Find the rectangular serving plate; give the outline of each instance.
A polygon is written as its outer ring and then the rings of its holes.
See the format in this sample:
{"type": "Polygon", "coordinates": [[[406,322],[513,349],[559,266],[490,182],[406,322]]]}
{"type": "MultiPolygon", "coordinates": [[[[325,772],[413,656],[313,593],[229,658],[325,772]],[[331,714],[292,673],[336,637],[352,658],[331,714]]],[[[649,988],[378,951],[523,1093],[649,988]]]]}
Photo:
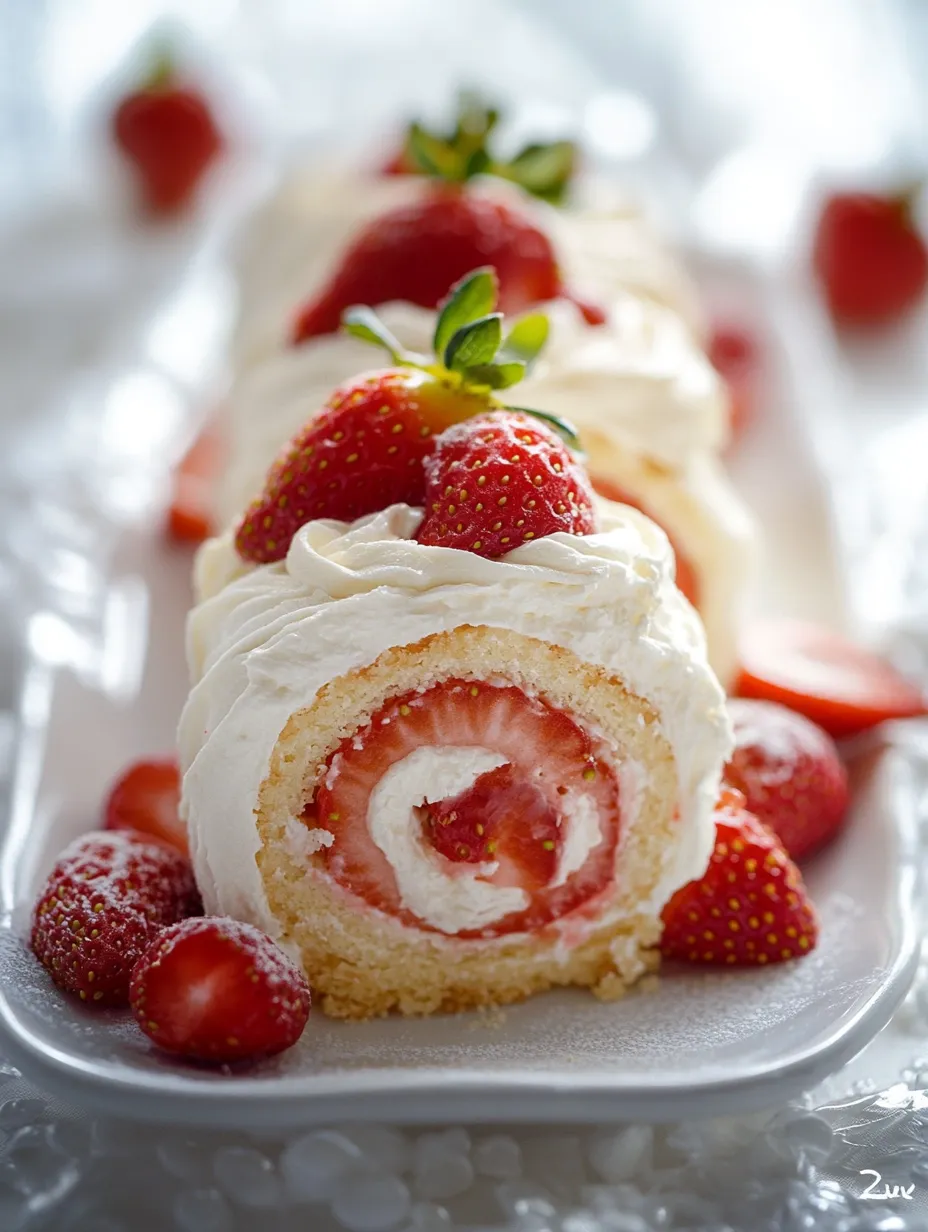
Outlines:
{"type": "MultiPolygon", "coordinates": [[[[84,1107],[137,1118],[222,1126],[279,1127],[345,1120],[512,1122],[660,1121],[746,1110],[779,1102],[813,1085],[855,1055],[887,1023],[910,983],[916,965],[916,810],[925,768],[910,752],[904,724],[866,740],[853,756],[853,816],[843,836],[809,865],[806,877],[823,921],[820,946],[802,962],[755,971],[667,970],[654,989],[605,1006],[581,991],[548,994],[498,1013],[344,1024],[314,1014],[298,1047],[249,1071],[228,1074],[176,1063],[153,1049],[125,1014],[92,1012],[55,991],[25,946],[30,905],[42,876],[66,841],[97,823],[100,801],[112,777],[133,757],[169,750],[186,686],[181,634],[189,599],[189,554],[165,546],[157,530],[158,496],[180,429],[175,415],[157,446],[135,456],[135,478],[154,494],[148,507],[114,524],[110,554],[89,552],[85,564],[102,576],[105,611],[81,643],[64,599],[35,612],[29,621],[6,835],[0,852],[0,1031],[3,1050],[36,1084],[84,1107]]],[[[827,486],[816,465],[798,381],[749,280],[736,287],[740,310],[768,329],[767,352],[772,358],[764,409],[731,462],[736,479],[764,526],[767,550],[758,600],[763,610],[843,623],[843,590],[827,486]]]]}

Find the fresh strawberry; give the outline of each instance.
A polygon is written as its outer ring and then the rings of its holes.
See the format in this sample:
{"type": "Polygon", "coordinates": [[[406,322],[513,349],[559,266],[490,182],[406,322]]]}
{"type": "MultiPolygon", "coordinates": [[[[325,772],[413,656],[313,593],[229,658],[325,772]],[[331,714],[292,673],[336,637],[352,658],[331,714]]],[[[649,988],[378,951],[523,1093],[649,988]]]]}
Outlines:
{"type": "Polygon", "coordinates": [[[499,279],[499,300],[501,311],[516,314],[557,297],[561,290],[561,280],[551,242],[527,215],[508,204],[472,194],[461,188],[446,186],[425,188],[420,199],[387,212],[366,225],[347,250],[331,282],[299,312],[292,334],[295,343],[338,330],[344,310],[359,302],[375,306],[399,299],[431,309],[436,308],[450,285],[478,266],[493,266],[499,279]]]}
{"type": "Polygon", "coordinates": [[[522,870],[522,885],[540,891],[554,878],[563,845],[557,809],[541,788],[518,773],[510,763],[481,775],[472,786],[455,797],[425,807],[425,832],[434,849],[451,861],[473,863],[505,858],[522,870]],[[518,827],[513,826],[512,818],[518,818],[518,827]]]}
{"type": "Polygon", "coordinates": [[[130,975],[135,964],[161,930],[161,926],[130,906],[113,904],[102,891],[76,889],[68,884],[56,884],[47,888],[37,903],[31,942],[34,953],[59,987],[85,1001],[104,1006],[123,1006],[127,1004],[130,975]]]}
{"type": "Polygon", "coordinates": [[[119,103],[112,117],[112,137],[135,170],[144,204],[155,214],[168,214],[179,211],[189,203],[207,170],[222,151],[224,142],[208,102],[199,90],[180,81],[170,56],[162,54],[157,57],[146,79],[119,103]]]}
{"type": "Polygon", "coordinates": [[[199,544],[208,538],[213,531],[212,494],[222,462],[220,435],[216,425],[208,425],[195,440],[174,471],[172,499],[167,522],[167,535],[176,542],[199,544]]]}
{"type": "Polygon", "coordinates": [[[739,696],[777,702],[806,716],[835,738],[848,737],[873,727],[885,720],[910,717],[928,713],[925,695],[886,662],[830,629],[795,621],[765,622],[749,628],[742,637],[740,648],[741,672],[734,692],[739,696]]]}
{"type": "Polygon", "coordinates": [[[140,761],[126,770],[112,789],[105,806],[105,829],[110,830],[126,830],[139,832],[146,837],[168,844],[186,854],[188,850],[186,828],[179,816],[180,788],[180,776],[177,764],[174,760],[140,761]]]}
{"type": "Polygon", "coordinates": [[[728,703],[735,734],[735,749],[723,775],[727,784],[743,793],[749,810],[773,830],[792,859],[798,860],[824,845],[838,832],[845,818],[848,802],[848,776],[830,736],[814,723],[783,706],[769,702],[735,699],[728,703]]]}
{"type": "Polygon", "coordinates": [[[189,863],[175,851],[121,834],[89,834],[64,851],[45,884],[34,911],[31,941],[33,950],[60,988],[98,1005],[126,1005],[130,975],[136,961],[164,927],[199,909],[199,902],[189,863]]]}
{"type": "MultiPolygon", "coordinates": [[[[694,567],[686,556],[679,548],[672,536],[668,534],[668,539],[674,554],[676,565],[676,584],[679,589],[695,608],[699,606],[700,590],[697,576],[694,567]]],[[[594,490],[606,499],[635,508],[656,522],[653,514],[614,481],[601,475],[592,475],[591,480],[594,490]]]]}
{"type": "Polygon", "coordinates": [[[397,503],[421,505],[426,491],[423,463],[435,446],[435,437],[452,424],[501,406],[493,391],[506,388],[518,380],[545,340],[548,325],[544,317],[528,316],[518,322],[503,341],[501,317],[492,311],[496,298],[496,279],[491,270],[477,270],[452,288],[438,318],[433,342],[439,363],[408,355],[369,309],[356,307],[346,314],[345,327],[352,335],[385,347],[398,367],[362,376],[338,389],[321,413],[310,420],[272,466],[262,493],[246,512],[236,534],[236,548],[243,559],[261,564],[283,559],[297,530],[308,521],[326,517],[350,521],[397,503]]]}
{"type": "Polygon", "coordinates": [[[660,950],[665,957],[715,965],[762,965],[797,958],[813,949],[818,939],[818,922],[800,873],[772,831],[746,810],[743,796],[738,791],[725,791],[716,809],[716,843],[705,875],[676,891],[661,913],[664,927],[660,950]]]}
{"type": "Polygon", "coordinates": [[[606,885],[614,862],[619,830],[619,788],[600,743],[564,713],[514,687],[451,678],[424,691],[397,697],[386,703],[366,727],[346,739],[332,757],[305,820],[309,826],[328,829],[335,841],[318,857],[341,885],[381,910],[406,918],[391,865],[372,839],[366,822],[371,794],[389,769],[420,747],[478,747],[498,753],[508,764],[480,775],[472,787],[454,797],[421,808],[422,838],[441,857],[452,862],[492,861],[498,867],[486,878],[496,884],[521,886],[530,896],[529,906],[482,931],[488,936],[537,927],[580,906],[606,885]],[[564,848],[566,818],[582,797],[596,809],[602,839],[583,864],[560,882],[556,874],[564,848]]]}
{"type": "Polygon", "coordinates": [[[423,460],[434,446],[435,436],[457,417],[485,407],[485,403],[413,369],[392,369],[365,375],[339,388],[321,413],[309,422],[274,463],[260,497],[246,513],[236,535],[236,549],[245,560],[268,563],[283,558],[296,531],[308,521],[325,517],[349,521],[397,503],[422,504],[424,489],[423,460]]]}
{"type": "Polygon", "coordinates": [[[928,284],[928,249],[913,220],[907,196],[890,197],[861,193],[839,193],[827,199],[818,222],[813,253],[814,268],[822,285],[832,315],[839,323],[873,325],[894,321],[921,300],[928,284]]]}
{"type": "Polygon", "coordinates": [[[302,973],[266,935],[251,925],[224,918],[207,917],[182,922],[164,930],[137,963],[132,974],[130,1000],[138,1025],[151,1040],[170,1053],[201,1060],[226,1063],[276,1054],[294,1045],[304,1030],[310,1010],[310,990],[302,973]]]}
{"type": "Polygon", "coordinates": [[[592,489],[581,466],[560,437],[542,423],[523,413],[500,412],[466,421],[443,433],[425,464],[425,517],[419,528],[416,540],[425,545],[460,549],[493,559],[529,541],[559,532],[583,535],[595,531],[592,489]]]}
{"type": "Polygon", "coordinates": [[[708,346],[708,354],[710,361],[724,380],[729,394],[729,415],[732,438],[738,437],[752,416],[757,393],[759,359],[755,340],[749,332],[737,326],[719,325],[712,331],[708,346]]]}

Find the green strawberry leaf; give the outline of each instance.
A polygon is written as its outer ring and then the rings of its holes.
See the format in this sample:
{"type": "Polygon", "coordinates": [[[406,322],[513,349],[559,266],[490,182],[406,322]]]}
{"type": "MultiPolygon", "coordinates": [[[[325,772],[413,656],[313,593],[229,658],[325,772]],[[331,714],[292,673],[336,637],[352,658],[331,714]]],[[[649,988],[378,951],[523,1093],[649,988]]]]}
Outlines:
{"type": "Polygon", "coordinates": [[[455,284],[442,304],[434,333],[433,344],[436,355],[442,357],[453,336],[464,326],[492,312],[496,304],[498,292],[498,281],[495,271],[490,267],[482,267],[473,271],[455,284]]]}
{"type": "Polygon", "coordinates": [[[518,406],[507,405],[505,409],[511,411],[520,412],[540,420],[555,430],[575,452],[581,450],[581,444],[579,434],[575,426],[569,421],[553,414],[535,409],[518,406]]]}
{"type": "Polygon", "coordinates": [[[465,161],[462,178],[468,180],[482,174],[487,174],[491,172],[493,166],[492,161],[485,148],[481,147],[472,151],[465,161]]]}
{"type": "Polygon", "coordinates": [[[431,176],[454,182],[458,182],[465,178],[463,174],[464,167],[461,157],[450,142],[429,132],[416,122],[410,125],[407,137],[407,150],[421,170],[431,176]]]}
{"type": "Polygon", "coordinates": [[[444,351],[443,361],[446,368],[463,374],[467,368],[491,363],[499,348],[502,337],[502,316],[498,313],[492,313],[464,325],[453,334],[444,351]]]}
{"type": "Polygon", "coordinates": [[[341,320],[343,330],[350,335],[368,343],[381,347],[387,351],[394,363],[400,365],[409,361],[400,342],[387,328],[370,307],[363,305],[354,305],[344,310],[341,320]]]}
{"type": "Polygon", "coordinates": [[[562,200],[576,166],[577,152],[574,142],[563,140],[548,144],[532,143],[526,146],[508,163],[495,168],[496,173],[515,182],[533,195],[555,203],[562,200]]]}
{"type": "Polygon", "coordinates": [[[485,386],[491,389],[505,389],[517,384],[525,375],[525,365],[518,361],[502,363],[491,363],[479,365],[471,365],[464,369],[463,375],[465,383],[470,386],[485,386]]]}
{"type": "Polygon", "coordinates": [[[500,357],[504,359],[514,358],[527,366],[534,362],[547,340],[550,328],[548,319],[543,313],[534,313],[525,316],[514,324],[503,344],[500,357]]]}

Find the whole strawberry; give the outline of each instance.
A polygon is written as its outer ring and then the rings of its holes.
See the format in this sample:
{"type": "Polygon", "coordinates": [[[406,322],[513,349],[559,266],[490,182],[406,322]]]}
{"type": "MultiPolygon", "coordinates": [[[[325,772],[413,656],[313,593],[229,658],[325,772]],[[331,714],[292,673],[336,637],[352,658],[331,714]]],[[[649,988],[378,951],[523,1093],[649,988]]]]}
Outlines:
{"type": "Polygon", "coordinates": [[[406,353],[368,308],[354,307],[345,314],[345,328],[353,335],[386,348],[396,367],[363,376],[341,387],[319,414],[310,420],[271,467],[263,492],[246,512],[236,532],[236,549],[244,560],[265,564],[284,558],[296,531],[309,520],[327,518],[350,521],[397,503],[421,505],[426,491],[423,463],[434,448],[436,438],[451,425],[502,406],[494,392],[517,382],[546,339],[547,320],[536,315],[522,318],[503,341],[502,317],[494,311],[498,289],[494,273],[479,269],[454,286],[439,315],[433,340],[439,362],[406,353]]]}
{"type": "Polygon", "coordinates": [[[112,118],[113,139],[135,170],[143,202],[152,213],[169,214],[181,210],[190,202],[206,172],[222,151],[224,143],[208,102],[198,90],[180,83],[169,57],[160,57],[145,82],[120,102],[112,118]]]}
{"type": "Polygon", "coordinates": [[[199,910],[199,901],[188,860],[173,850],[121,833],[88,835],[72,844],[61,856],[45,885],[34,910],[31,940],[33,951],[59,987],[94,1005],[126,1005],[130,975],[135,962],[165,926],[199,910]]]}
{"type": "Polygon", "coordinates": [[[818,223],[814,245],[813,262],[833,317],[841,324],[874,325],[893,321],[905,313],[923,297],[928,280],[928,249],[913,220],[907,196],[890,197],[861,193],[835,194],[826,202],[818,223]]]}
{"type": "Polygon", "coordinates": [[[350,245],[329,285],[299,312],[291,337],[295,343],[338,330],[344,310],[357,302],[375,306],[399,299],[431,310],[439,304],[449,285],[478,266],[493,266],[499,280],[499,304],[505,313],[519,313],[559,296],[561,281],[551,241],[524,213],[510,204],[470,193],[457,186],[427,187],[418,201],[395,208],[370,222],[350,245]]]}
{"type": "Polygon", "coordinates": [[[798,860],[822,846],[838,832],[846,816],[848,801],[847,774],[830,735],[809,720],[777,703],[733,698],[728,704],[735,735],[735,749],[723,775],[727,784],[745,794],[747,808],[774,831],[791,857],[798,860]]]}
{"type": "Polygon", "coordinates": [[[419,543],[468,551],[485,557],[496,558],[527,542],[559,531],[587,535],[595,530],[592,489],[585,472],[561,437],[537,420],[523,413],[504,411],[462,423],[442,434],[426,464],[425,517],[416,535],[419,543]]]}
{"type": "Polygon", "coordinates": [[[120,777],[111,790],[104,809],[104,825],[107,830],[125,830],[170,845],[186,855],[188,851],[186,829],[179,816],[181,781],[178,765],[175,760],[146,760],[132,764],[120,777]]]}
{"type": "Polygon", "coordinates": [[[662,912],[663,930],[660,952],[668,958],[713,965],[767,965],[800,957],[814,949],[818,936],[818,922],[799,871],[773,832],[745,808],[744,796],[729,789],[722,795],[715,812],[716,832],[715,846],[704,876],[684,886],[673,895],[662,912]]]}
{"type": "Polygon", "coordinates": [[[164,930],[136,964],[131,981],[131,1006],[140,1027],[155,1043],[171,1053],[206,1061],[225,1063],[271,1055],[292,1046],[301,1035],[310,1011],[310,990],[302,973],[267,936],[253,926],[230,919],[208,917],[184,921],[164,930]]]}

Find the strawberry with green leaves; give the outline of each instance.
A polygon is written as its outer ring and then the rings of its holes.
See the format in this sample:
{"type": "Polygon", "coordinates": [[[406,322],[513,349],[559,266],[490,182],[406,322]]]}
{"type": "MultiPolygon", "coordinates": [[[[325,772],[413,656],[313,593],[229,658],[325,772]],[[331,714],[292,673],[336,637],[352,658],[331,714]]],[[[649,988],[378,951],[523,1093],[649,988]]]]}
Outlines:
{"type": "Polygon", "coordinates": [[[471,99],[464,102],[455,130],[446,136],[435,135],[416,123],[410,127],[402,154],[390,162],[393,170],[418,173],[431,178],[416,199],[375,217],[355,236],[327,285],[299,309],[291,334],[296,344],[337,330],[344,310],[356,302],[376,306],[400,300],[428,309],[436,308],[449,285],[477,266],[492,266],[498,275],[500,308],[507,313],[521,313],[558,297],[572,298],[590,324],[602,324],[606,317],[601,308],[574,295],[564,282],[552,241],[539,222],[514,196],[473,191],[469,184],[475,177],[488,175],[514,183],[535,196],[552,202],[562,199],[575,166],[576,150],[570,141],[528,145],[507,163],[491,155],[487,144],[499,113],[471,99]]]}
{"type": "Polygon", "coordinates": [[[510,159],[503,159],[493,151],[491,139],[498,127],[501,116],[499,108],[489,103],[474,91],[462,90],[458,97],[458,107],[453,128],[447,133],[432,132],[417,120],[409,125],[401,145],[383,168],[387,175],[408,174],[430,176],[452,182],[463,182],[477,174],[491,175],[517,184],[527,192],[543,200],[558,204],[564,200],[577,166],[578,152],[575,142],[562,140],[546,143],[532,142],[525,145],[510,159]]]}
{"type": "MultiPolygon", "coordinates": [[[[407,353],[368,307],[352,307],[345,314],[345,328],[351,335],[386,348],[395,367],[365,375],[343,385],[285,449],[269,472],[264,490],[247,510],[236,532],[236,547],[243,560],[264,564],[284,558],[295,533],[308,521],[323,518],[351,521],[396,503],[423,504],[426,486],[423,462],[434,451],[436,439],[451,425],[503,408],[498,393],[518,382],[545,342],[548,326],[544,315],[523,316],[504,337],[502,315],[495,310],[499,284],[492,269],[477,269],[453,287],[441,308],[434,333],[435,358],[407,353]]],[[[571,430],[555,417],[539,416],[570,436],[571,430]]]]}

